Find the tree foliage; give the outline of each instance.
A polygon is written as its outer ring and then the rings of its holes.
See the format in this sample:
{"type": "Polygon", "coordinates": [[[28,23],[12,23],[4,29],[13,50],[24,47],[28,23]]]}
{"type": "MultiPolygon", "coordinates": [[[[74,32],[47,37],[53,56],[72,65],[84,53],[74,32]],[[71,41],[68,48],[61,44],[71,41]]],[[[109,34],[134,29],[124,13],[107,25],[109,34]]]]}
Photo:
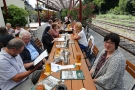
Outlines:
{"type": "Polygon", "coordinates": [[[6,18],[6,24],[7,22],[12,24],[12,26],[16,26],[14,25],[19,24],[22,26],[25,26],[27,23],[27,19],[26,19],[28,15],[28,13],[25,9],[21,8],[18,7],[14,5],[10,5],[9,7],[8,5],[8,16],[9,16],[7,20],[6,18]]]}
{"type": "Polygon", "coordinates": [[[132,15],[135,13],[135,0],[93,0],[91,1],[95,3],[97,7],[95,8],[101,11],[102,14],[103,12],[103,14],[108,12],[109,10],[109,13],[118,14],[127,14],[125,15],[129,14],[133,14],[132,15]]]}

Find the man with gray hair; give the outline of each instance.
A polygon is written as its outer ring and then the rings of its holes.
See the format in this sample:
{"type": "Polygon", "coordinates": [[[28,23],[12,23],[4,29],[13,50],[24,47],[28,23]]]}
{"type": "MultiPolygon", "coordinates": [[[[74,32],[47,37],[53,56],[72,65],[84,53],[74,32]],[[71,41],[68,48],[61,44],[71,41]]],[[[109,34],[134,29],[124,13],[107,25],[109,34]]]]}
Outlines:
{"type": "Polygon", "coordinates": [[[14,31],[11,27],[11,25],[12,24],[8,23],[6,25],[7,32],[12,35],[13,35],[14,31]]]}
{"type": "Polygon", "coordinates": [[[19,38],[22,39],[22,40],[25,44],[24,50],[23,50],[21,54],[20,52],[20,55],[23,61],[24,65],[25,66],[29,68],[33,66],[33,62],[36,58],[38,56],[42,53],[42,50],[38,47],[36,45],[31,39],[31,35],[28,31],[24,30],[25,31],[21,31],[19,35],[19,38]]]}
{"type": "Polygon", "coordinates": [[[32,86],[37,83],[38,80],[41,73],[41,71],[36,71],[40,66],[42,64],[41,62],[32,69],[27,71],[25,66],[24,66],[21,58],[19,54],[23,51],[25,45],[21,39],[19,39],[15,38],[15,39],[10,40],[5,48],[2,48],[0,54],[0,90],[31,90],[32,86]]]}

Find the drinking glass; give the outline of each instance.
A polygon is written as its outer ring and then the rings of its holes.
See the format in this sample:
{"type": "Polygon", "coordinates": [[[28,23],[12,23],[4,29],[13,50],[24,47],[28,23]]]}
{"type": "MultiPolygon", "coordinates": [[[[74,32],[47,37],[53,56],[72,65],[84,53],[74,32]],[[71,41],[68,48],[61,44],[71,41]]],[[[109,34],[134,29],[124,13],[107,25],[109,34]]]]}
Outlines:
{"type": "Polygon", "coordinates": [[[76,64],[79,65],[81,64],[81,54],[79,53],[77,53],[76,58],[76,64]]]}
{"type": "Polygon", "coordinates": [[[60,50],[61,50],[59,46],[56,50],[56,56],[60,56],[60,50]]]}
{"type": "Polygon", "coordinates": [[[46,63],[45,61],[45,74],[50,75],[51,73],[51,64],[48,60],[46,63]]]}

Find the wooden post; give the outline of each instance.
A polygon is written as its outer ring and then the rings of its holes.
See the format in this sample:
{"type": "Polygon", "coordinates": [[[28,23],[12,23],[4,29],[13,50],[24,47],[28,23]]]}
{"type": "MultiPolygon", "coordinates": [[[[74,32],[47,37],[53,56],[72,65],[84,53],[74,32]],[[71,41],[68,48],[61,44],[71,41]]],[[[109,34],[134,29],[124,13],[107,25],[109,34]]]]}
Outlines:
{"type": "Polygon", "coordinates": [[[79,21],[82,22],[82,0],[79,0],[79,4],[80,2],[79,7],[79,21]]]}
{"type": "MultiPolygon", "coordinates": [[[[48,22],[49,20],[49,7],[48,8],[48,22]]],[[[49,6],[48,4],[49,0],[47,0],[47,6],[49,6]]]]}
{"type": "Polygon", "coordinates": [[[8,12],[6,2],[7,1],[3,0],[4,7],[6,15],[6,19],[8,19],[8,12]]]}
{"type": "Polygon", "coordinates": [[[74,0],[73,1],[73,5],[72,5],[74,8],[74,0]]]}
{"type": "Polygon", "coordinates": [[[39,26],[41,26],[40,17],[38,5],[38,0],[37,1],[37,6],[38,16],[38,20],[39,26]]]}

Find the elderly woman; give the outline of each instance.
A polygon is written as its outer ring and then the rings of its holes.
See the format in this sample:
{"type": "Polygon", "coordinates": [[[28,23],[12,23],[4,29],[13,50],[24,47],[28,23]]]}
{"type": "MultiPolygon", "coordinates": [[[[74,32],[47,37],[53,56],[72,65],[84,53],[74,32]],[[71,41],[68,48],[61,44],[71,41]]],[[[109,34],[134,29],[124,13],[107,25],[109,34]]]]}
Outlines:
{"type": "Polygon", "coordinates": [[[123,78],[125,69],[125,60],[126,60],[123,55],[118,49],[119,44],[120,40],[119,36],[117,34],[113,33],[109,33],[109,34],[105,36],[104,41],[104,45],[105,49],[101,52],[99,56],[96,60],[91,70],[90,71],[91,74],[94,82],[96,86],[97,90],[124,90],[123,78]]]}
{"type": "MultiPolygon", "coordinates": [[[[9,35],[5,27],[0,27],[0,41],[5,48],[7,44],[11,39],[15,38],[10,34],[9,35]]],[[[2,48],[0,45],[0,50],[2,48]]]]}
{"type": "Polygon", "coordinates": [[[75,25],[74,37],[72,37],[76,40],[78,40],[79,45],[81,49],[86,49],[88,45],[88,44],[85,33],[84,32],[82,29],[82,25],[81,22],[77,22],[75,25]]]}

